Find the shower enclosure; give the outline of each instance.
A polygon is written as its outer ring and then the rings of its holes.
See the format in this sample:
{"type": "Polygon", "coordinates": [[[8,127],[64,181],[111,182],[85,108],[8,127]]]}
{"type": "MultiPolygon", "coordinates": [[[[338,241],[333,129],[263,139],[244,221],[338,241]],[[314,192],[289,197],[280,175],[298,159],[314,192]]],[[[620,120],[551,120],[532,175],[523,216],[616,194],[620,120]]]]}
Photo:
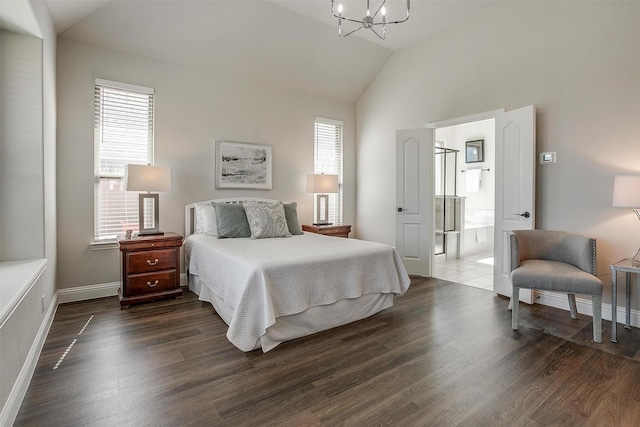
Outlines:
{"type": "Polygon", "coordinates": [[[436,255],[447,254],[447,259],[454,258],[460,258],[461,243],[460,239],[461,223],[465,200],[457,196],[457,158],[459,150],[452,149],[436,145],[435,150],[435,249],[436,255]]]}

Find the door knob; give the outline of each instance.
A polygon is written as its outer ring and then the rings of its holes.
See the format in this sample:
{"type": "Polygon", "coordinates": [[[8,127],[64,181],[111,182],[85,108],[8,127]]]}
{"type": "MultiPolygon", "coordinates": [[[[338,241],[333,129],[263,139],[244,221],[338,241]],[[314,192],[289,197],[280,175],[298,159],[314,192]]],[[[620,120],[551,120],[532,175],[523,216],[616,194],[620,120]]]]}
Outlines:
{"type": "Polygon", "coordinates": [[[530,213],[526,211],[523,213],[519,214],[515,214],[515,215],[525,217],[523,218],[528,218],[530,217],[530,213]]]}
{"type": "Polygon", "coordinates": [[[398,207],[397,210],[399,212],[403,212],[403,208],[402,207],[398,207]]]}

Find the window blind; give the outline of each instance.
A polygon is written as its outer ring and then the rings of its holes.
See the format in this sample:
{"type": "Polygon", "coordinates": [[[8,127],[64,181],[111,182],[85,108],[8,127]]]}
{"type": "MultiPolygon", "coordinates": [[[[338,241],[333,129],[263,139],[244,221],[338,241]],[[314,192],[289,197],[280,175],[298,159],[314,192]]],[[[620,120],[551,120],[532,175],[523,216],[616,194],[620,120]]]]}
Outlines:
{"type": "Polygon", "coordinates": [[[111,239],[129,229],[138,231],[138,193],[124,191],[124,173],[126,164],[153,164],[154,108],[154,89],[100,79],[96,79],[94,90],[95,113],[94,121],[95,169],[95,240],[111,239]]]}
{"type": "MultiPolygon", "coordinates": [[[[329,194],[328,218],[331,223],[338,224],[342,223],[343,180],[342,159],[343,133],[343,122],[324,118],[316,118],[314,129],[314,146],[315,150],[314,167],[314,173],[337,174],[339,183],[339,193],[329,194]]],[[[313,210],[317,209],[316,205],[313,210]]]]}

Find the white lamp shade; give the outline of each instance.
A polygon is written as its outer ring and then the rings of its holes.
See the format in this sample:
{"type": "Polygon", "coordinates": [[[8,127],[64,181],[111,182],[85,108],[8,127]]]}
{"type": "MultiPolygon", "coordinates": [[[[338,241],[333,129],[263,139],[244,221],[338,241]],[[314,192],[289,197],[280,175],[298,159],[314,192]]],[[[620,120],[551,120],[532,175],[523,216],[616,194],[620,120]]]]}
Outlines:
{"type": "Polygon", "coordinates": [[[126,191],[133,191],[166,192],[171,191],[172,186],[171,171],[171,167],[163,166],[139,165],[131,165],[126,165],[125,172],[126,191]]]}
{"type": "Polygon", "coordinates": [[[640,176],[628,175],[615,176],[612,207],[618,207],[633,208],[637,209],[640,208],[640,176]]]}
{"type": "Polygon", "coordinates": [[[306,192],[311,193],[337,193],[339,190],[338,175],[332,174],[307,174],[306,192]]]}

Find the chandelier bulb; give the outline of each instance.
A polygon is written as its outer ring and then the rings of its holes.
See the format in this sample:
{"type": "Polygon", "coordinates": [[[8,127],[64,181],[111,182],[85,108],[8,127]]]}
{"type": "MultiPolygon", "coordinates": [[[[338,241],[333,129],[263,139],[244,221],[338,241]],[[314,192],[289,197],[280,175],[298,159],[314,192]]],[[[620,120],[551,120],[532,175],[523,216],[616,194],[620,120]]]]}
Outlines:
{"type": "Polygon", "coordinates": [[[342,14],[343,10],[343,6],[342,3],[339,3],[338,8],[338,13],[341,14],[342,14]]]}
{"type": "Polygon", "coordinates": [[[383,6],[382,6],[380,11],[382,16],[384,17],[386,14],[386,8],[383,6]]]}

